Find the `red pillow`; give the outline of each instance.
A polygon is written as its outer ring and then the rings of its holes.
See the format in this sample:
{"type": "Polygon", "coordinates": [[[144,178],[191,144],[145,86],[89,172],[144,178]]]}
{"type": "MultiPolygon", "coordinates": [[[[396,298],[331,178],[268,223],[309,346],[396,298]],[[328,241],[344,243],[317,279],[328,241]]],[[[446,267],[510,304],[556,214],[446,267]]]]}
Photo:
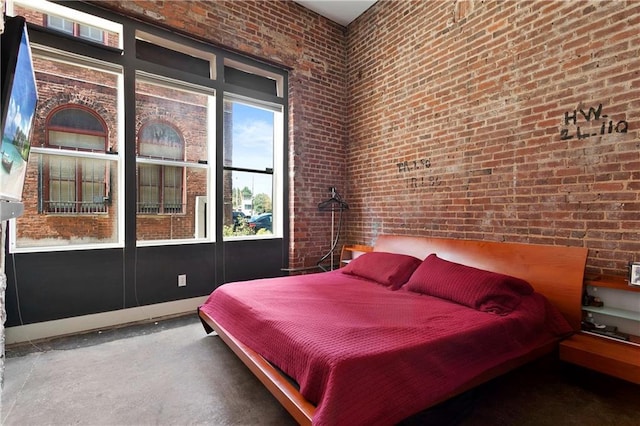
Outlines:
{"type": "Polygon", "coordinates": [[[430,254],[416,270],[407,283],[404,289],[449,300],[485,312],[491,312],[503,315],[509,313],[520,304],[522,295],[531,295],[534,291],[529,283],[521,279],[452,262],[439,258],[434,254],[430,254]]]}
{"type": "Polygon", "coordinates": [[[412,256],[400,254],[384,252],[369,252],[363,254],[349,262],[346,266],[340,270],[344,273],[354,275],[371,280],[395,290],[399,289],[406,282],[417,267],[421,264],[421,260],[412,256]]]}

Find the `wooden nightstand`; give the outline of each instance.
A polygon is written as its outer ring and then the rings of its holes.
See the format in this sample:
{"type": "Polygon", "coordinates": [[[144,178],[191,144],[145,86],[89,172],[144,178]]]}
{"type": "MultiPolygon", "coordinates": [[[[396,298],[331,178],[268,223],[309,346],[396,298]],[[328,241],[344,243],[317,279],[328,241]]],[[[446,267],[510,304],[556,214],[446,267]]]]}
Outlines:
{"type": "Polygon", "coordinates": [[[348,263],[353,259],[365,253],[373,251],[373,247],[365,245],[345,245],[342,249],[340,259],[340,267],[342,267],[348,263]]]}
{"type": "Polygon", "coordinates": [[[560,359],[569,362],[635,383],[640,384],[640,287],[629,286],[625,278],[612,276],[592,276],[585,278],[585,287],[589,294],[600,298],[604,303],[604,307],[582,306],[584,316],[594,322],[610,325],[615,325],[618,330],[628,336],[628,340],[624,341],[589,331],[583,330],[560,343],[560,359]]]}

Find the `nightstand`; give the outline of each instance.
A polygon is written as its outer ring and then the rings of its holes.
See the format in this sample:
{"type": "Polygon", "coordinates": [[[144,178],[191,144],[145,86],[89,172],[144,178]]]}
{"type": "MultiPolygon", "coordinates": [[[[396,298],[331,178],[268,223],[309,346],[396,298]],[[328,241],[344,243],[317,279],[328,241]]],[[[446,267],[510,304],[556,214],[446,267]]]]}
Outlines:
{"type": "Polygon", "coordinates": [[[345,245],[342,249],[340,259],[340,267],[344,266],[352,260],[365,253],[373,251],[373,247],[365,245],[345,245]]]}
{"type": "Polygon", "coordinates": [[[640,384],[640,287],[629,286],[624,277],[599,275],[585,278],[585,288],[589,295],[595,296],[602,300],[605,306],[582,306],[583,316],[586,320],[601,324],[605,324],[617,331],[616,335],[607,335],[602,329],[582,330],[560,343],[560,359],[572,363],[635,383],[640,384]]]}

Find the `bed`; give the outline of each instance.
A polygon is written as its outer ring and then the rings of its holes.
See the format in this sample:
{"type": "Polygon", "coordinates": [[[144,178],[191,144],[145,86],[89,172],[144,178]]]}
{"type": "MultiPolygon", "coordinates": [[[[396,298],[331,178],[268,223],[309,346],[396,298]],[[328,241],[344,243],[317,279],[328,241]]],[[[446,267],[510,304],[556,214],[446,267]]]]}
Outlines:
{"type": "Polygon", "coordinates": [[[337,271],[231,283],[216,288],[198,311],[207,332],[216,332],[300,424],[328,425],[393,424],[555,350],[560,340],[579,328],[582,286],[587,250],[583,248],[407,236],[380,235],[372,250],[337,271]]]}

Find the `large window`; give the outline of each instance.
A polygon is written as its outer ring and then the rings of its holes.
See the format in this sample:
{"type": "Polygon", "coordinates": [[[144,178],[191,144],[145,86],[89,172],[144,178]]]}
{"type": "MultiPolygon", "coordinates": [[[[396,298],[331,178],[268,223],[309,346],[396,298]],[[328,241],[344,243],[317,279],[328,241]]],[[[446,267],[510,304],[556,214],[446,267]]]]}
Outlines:
{"type": "Polygon", "coordinates": [[[280,108],[229,95],[224,100],[224,169],[225,191],[225,237],[245,237],[249,235],[270,235],[279,230],[273,228],[274,200],[277,196],[274,191],[274,170],[282,168],[274,155],[275,147],[282,147],[276,129],[281,121],[280,108]]]}
{"type": "Polygon", "coordinates": [[[86,11],[103,12],[83,2],[49,2],[45,0],[14,0],[8,3],[7,14],[25,16],[29,24],[39,97],[23,194],[25,212],[11,228],[11,249],[17,251],[41,251],[120,247],[134,240],[136,245],[155,245],[212,242],[221,237],[234,239],[282,237],[284,230],[286,71],[125,17],[110,16],[116,23],[86,11]]]}
{"type": "Polygon", "coordinates": [[[121,118],[117,113],[121,104],[122,71],[120,67],[78,55],[69,55],[61,51],[33,47],[33,58],[40,101],[38,105],[31,142],[32,146],[23,191],[24,215],[17,220],[17,226],[13,230],[12,249],[47,249],[114,246],[122,244],[123,236],[118,184],[123,158],[119,155],[121,118]]]}
{"type": "Polygon", "coordinates": [[[210,186],[209,145],[213,137],[209,129],[215,128],[209,123],[215,99],[211,89],[188,86],[180,82],[139,72],[136,85],[136,115],[140,124],[137,134],[137,180],[136,184],[137,240],[141,242],[173,240],[209,239],[213,236],[196,232],[197,223],[208,220],[196,207],[197,200],[207,199],[210,186]]]}

